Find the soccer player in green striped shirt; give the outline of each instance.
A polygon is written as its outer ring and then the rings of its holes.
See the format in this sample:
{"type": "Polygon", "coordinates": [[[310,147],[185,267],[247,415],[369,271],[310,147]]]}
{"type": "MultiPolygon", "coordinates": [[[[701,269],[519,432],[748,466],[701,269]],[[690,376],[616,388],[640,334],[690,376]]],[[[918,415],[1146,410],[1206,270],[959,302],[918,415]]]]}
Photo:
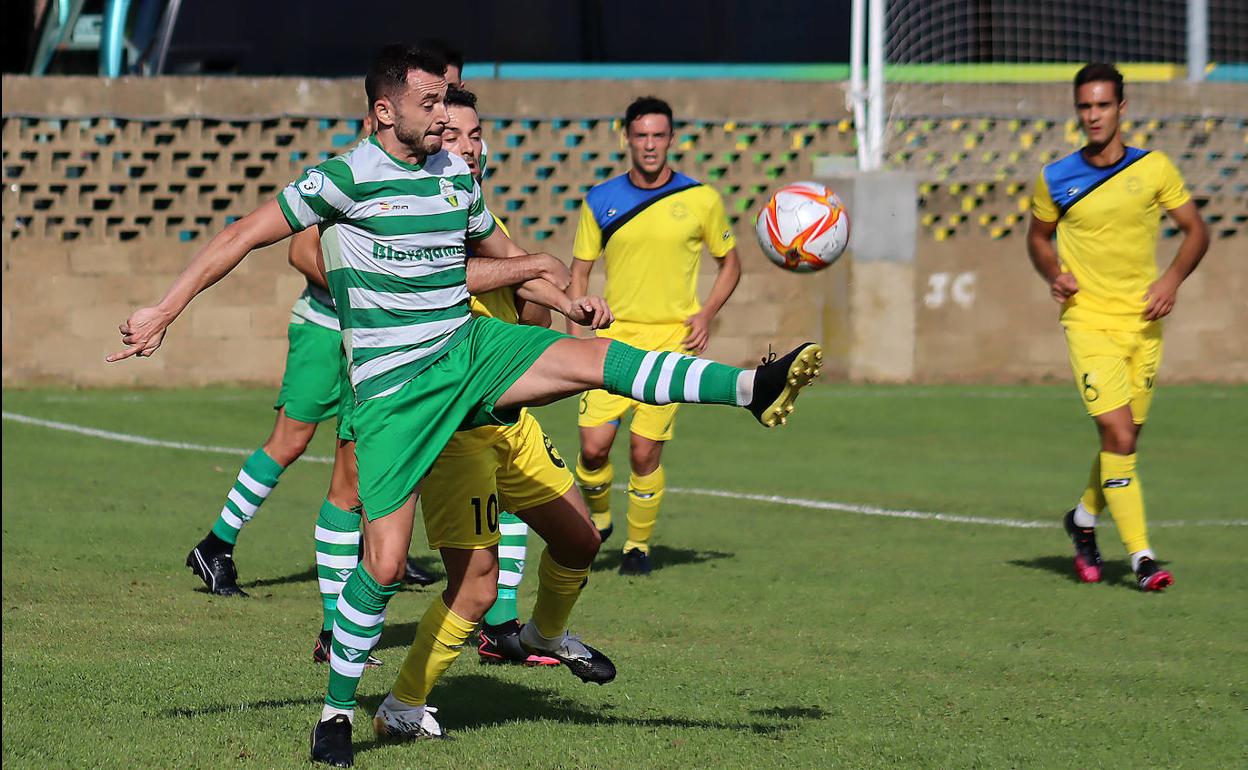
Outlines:
{"type": "MultiPolygon", "coordinates": [[[[507,258],[513,254],[511,241],[497,227],[465,162],[441,149],[441,135],[446,123],[444,62],[427,51],[388,45],[371,66],[365,87],[379,129],[350,152],[309,170],[274,200],[233,224],[203,245],[157,305],[136,310],[119,328],[125,349],[108,357],[110,361],[154,355],[168,328],[194,297],[230,272],[249,252],[311,226],[338,225],[322,232],[322,249],[350,363],[350,378],[356,402],[353,418],[366,547],[364,557],[347,580],[338,602],[325,704],[312,733],[312,760],[338,766],[352,765],[351,727],[357,688],[366,658],[380,637],[389,599],[397,592],[410,541],[420,483],[452,434],[459,428],[510,422],[522,407],[547,404],[596,387],[651,403],[713,403],[743,407],[767,428],[785,421],[800,391],[818,375],[822,350],[811,342],[751,371],[685,355],[641,350],[610,339],[578,339],[538,326],[518,326],[470,315],[465,281],[466,246],[482,257],[507,258]]],[[[566,621],[585,583],[600,541],[591,522],[573,517],[548,530],[534,611],[520,638],[526,649],[561,660],[582,680],[604,683],[614,678],[615,668],[605,655],[566,633],[566,621]]],[[[557,286],[541,279],[521,285],[518,296],[542,304],[594,329],[608,326],[613,318],[601,297],[568,298],[557,286]]],[[[448,648],[465,642],[472,627],[447,609],[439,638],[448,648]]]]}

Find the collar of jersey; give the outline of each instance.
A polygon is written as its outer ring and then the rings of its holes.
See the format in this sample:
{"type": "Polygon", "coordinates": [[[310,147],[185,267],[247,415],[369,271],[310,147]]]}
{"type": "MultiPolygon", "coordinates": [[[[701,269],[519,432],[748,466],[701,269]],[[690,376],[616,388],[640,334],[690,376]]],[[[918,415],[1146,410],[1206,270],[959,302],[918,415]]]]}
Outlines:
{"type": "Polygon", "coordinates": [[[378,148],[384,155],[397,165],[406,170],[417,171],[423,169],[423,164],[414,164],[406,162],[394,156],[387,151],[385,149],[376,138],[376,133],[370,135],[368,141],[378,148]]]}

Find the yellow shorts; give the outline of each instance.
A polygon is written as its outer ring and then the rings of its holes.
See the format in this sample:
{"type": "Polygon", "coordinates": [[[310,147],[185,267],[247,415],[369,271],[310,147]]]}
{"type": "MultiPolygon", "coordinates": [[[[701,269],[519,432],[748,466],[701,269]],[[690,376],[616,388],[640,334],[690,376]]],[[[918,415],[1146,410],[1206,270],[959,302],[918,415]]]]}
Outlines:
{"type": "Polygon", "coordinates": [[[501,440],[484,447],[474,444],[473,451],[457,454],[455,438],[437,459],[421,488],[421,503],[429,548],[485,549],[499,543],[499,511],[518,512],[559,499],[575,485],[572,474],[537,421],[525,411],[516,426],[500,431],[501,440]]]}
{"type": "MultiPolygon", "coordinates": [[[[579,399],[578,427],[595,427],[620,421],[627,412],[632,412],[630,432],[653,441],[667,441],[672,438],[678,403],[657,406],[638,401],[628,397],[615,395],[599,389],[586,392],[579,399]]],[[[643,324],[616,321],[608,331],[599,332],[599,336],[608,337],[642,349],[666,352],[689,353],[680,344],[688,334],[688,328],[681,324],[643,324]]]]}
{"type": "Polygon", "coordinates": [[[1077,388],[1089,414],[1094,417],[1129,404],[1135,424],[1143,424],[1147,418],[1162,354],[1161,326],[1155,325],[1141,332],[1108,330],[1066,329],[1069,356],[1077,388]]]}

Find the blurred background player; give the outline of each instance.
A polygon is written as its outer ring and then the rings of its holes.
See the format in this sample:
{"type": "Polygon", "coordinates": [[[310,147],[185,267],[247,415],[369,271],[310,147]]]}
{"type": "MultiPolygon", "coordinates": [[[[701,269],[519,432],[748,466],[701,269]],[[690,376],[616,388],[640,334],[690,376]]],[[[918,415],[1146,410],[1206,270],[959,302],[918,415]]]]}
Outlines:
{"type": "MultiPolygon", "coordinates": [[[[343,364],[342,337],[332,298],[327,290],[309,280],[294,305],[288,327],[289,345],[281,388],[275,406],[277,417],[270,437],[245,462],[228,494],[223,507],[208,533],[187,555],[186,564],[205,584],[209,592],[223,596],[248,596],[238,585],[233,553],[239,534],[272,492],[284,470],[303,454],[321,422],[337,415],[341,390],[339,381],[343,364]]],[[[290,243],[290,263],[295,266],[297,242],[290,243]]]]}
{"type": "MultiPolygon", "coordinates": [[[[709,343],[711,322],[733,292],[740,278],[740,263],[721,197],[714,189],[670,168],[667,157],[673,136],[672,110],[664,100],[645,96],[628,105],[623,122],[633,167],[626,173],[591,188],[582,207],[573,250],[571,293],[585,292],[595,261],[605,257],[607,278],[604,294],[616,317],[615,324],[597,335],[654,350],[701,354],[709,343]],[[704,305],[698,301],[697,283],[703,244],[715,259],[718,273],[704,305]]],[[[643,575],[650,573],[649,544],[666,484],[661,458],[664,443],[672,438],[678,404],[655,406],[597,389],[582,395],[579,403],[580,451],[575,471],[604,542],[614,530],[609,507],[614,470],[608,457],[623,416],[631,411],[629,455],[631,472],[628,487],[627,535],[620,573],[643,575]]]]}
{"type": "MultiPolygon", "coordinates": [[[[344,390],[339,383],[346,366],[339,323],[332,297],[317,266],[320,239],[318,230],[311,229],[291,238],[288,254],[289,264],[305,276],[306,287],[295,303],[288,328],[289,346],[281,389],[275,407],[278,413],[273,431],[263,446],[250,456],[239,473],[219,515],[206,536],[187,554],[186,565],[203,580],[209,592],[224,596],[248,596],[237,584],[237,569],[232,555],[238,536],[274,488],[282,472],[306,451],[319,423],[339,415],[340,397],[351,397],[349,389],[344,390]]],[[[333,493],[324,500],[317,521],[327,516],[343,522],[352,517],[356,523],[354,541],[358,548],[358,513],[348,509],[359,504],[353,487],[340,482],[337,501],[354,500],[346,506],[335,505],[333,493]]],[[[318,572],[352,570],[344,543],[338,543],[318,561],[318,572]],[[327,559],[333,566],[320,564],[327,559]]],[[[438,579],[410,558],[403,579],[407,584],[430,585],[438,579]]],[[[373,129],[371,114],[366,114],[362,124],[362,136],[370,136],[373,129]]]]}
{"type": "Polygon", "coordinates": [[[1102,562],[1095,536],[1096,517],[1108,506],[1128,554],[1141,591],[1161,591],[1174,581],[1170,573],[1159,566],[1148,541],[1141,484],[1136,469],[1136,444],[1151,404],[1162,351],[1162,319],[1172,311],[1180,284],[1198,266],[1209,244],[1207,230],[1178,170],[1163,153],[1125,146],[1119,126],[1126,109],[1123,77],[1112,64],[1094,63],[1081,68],[1074,80],[1075,108],[1088,143],[1082,149],[1044,167],[1035,183],[1027,244],[1033,266],[1049,284],[1052,297],[1062,305],[1061,317],[1077,388],[1100,434],[1100,451],[1092,465],[1089,481],[1077,506],[1065,515],[1064,525],[1074,544],[1076,573],[1083,582],[1099,582],[1102,562]],[[1155,259],[1159,208],[1165,209],[1184,237],[1168,269],[1158,279],[1155,259]]]}

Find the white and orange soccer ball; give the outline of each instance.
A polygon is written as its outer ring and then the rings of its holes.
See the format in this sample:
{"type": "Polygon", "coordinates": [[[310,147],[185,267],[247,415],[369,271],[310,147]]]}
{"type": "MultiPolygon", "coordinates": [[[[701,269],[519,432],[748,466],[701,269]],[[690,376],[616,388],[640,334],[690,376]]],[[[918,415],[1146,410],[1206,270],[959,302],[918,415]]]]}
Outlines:
{"type": "Polygon", "coordinates": [[[759,213],[756,222],[757,236],[762,249],[769,259],[782,268],[796,272],[814,272],[828,267],[838,259],[847,247],[850,234],[849,216],[840,198],[826,186],[815,182],[796,182],[780,187],[759,213]]]}

